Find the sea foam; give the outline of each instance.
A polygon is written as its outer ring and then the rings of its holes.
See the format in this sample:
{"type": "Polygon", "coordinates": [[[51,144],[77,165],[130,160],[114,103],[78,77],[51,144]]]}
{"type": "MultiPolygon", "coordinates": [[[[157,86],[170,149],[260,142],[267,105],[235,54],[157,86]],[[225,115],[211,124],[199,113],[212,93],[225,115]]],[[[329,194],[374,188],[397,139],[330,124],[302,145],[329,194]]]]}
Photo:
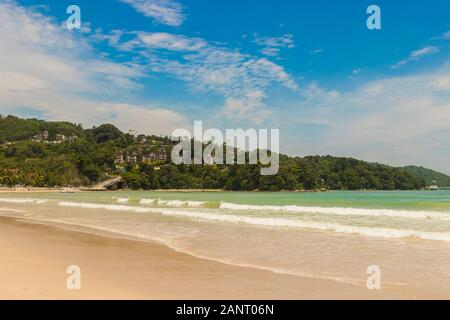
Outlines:
{"type": "Polygon", "coordinates": [[[0,202],[5,203],[29,203],[42,204],[47,202],[47,199],[40,199],[22,198],[0,198],[0,202]]]}
{"type": "Polygon", "coordinates": [[[74,207],[90,209],[102,209],[114,211],[123,211],[141,213],[153,213],[168,216],[184,217],[204,221],[231,223],[244,223],[250,225],[280,228],[280,227],[306,229],[333,232],[343,234],[351,234],[371,237],[392,238],[398,239],[403,238],[415,238],[427,240],[442,241],[450,242],[450,233],[436,232],[431,232],[416,230],[385,228],[378,228],[344,225],[333,223],[314,222],[297,219],[270,217],[253,217],[241,215],[234,215],[208,212],[190,211],[177,209],[161,208],[153,208],[122,205],[114,205],[87,203],[66,202],[60,202],[59,205],[69,207],[74,207]]]}
{"type": "Polygon", "coordinates": [[[142,204],[155,204],[157,200],[155,199],[146,199],[142,198],[144,199],[140,199],[139,203],[142,204]]]}
{"type": "Polygon", "coordinates": [[[192,201],[174,200],[152,199],[148,199],[144,198],[139,201],[140,204],[149,205],[153,205],[171,207],[189,207],[193,208],[202,207],[207,203],[203,201],[192,201]]]}
{"type": "Polygon", "coordinates": [[[419,219],[438,219],[448,221],[450,221],[450,213],[441,212],[423,211],[396,210],[384,209],[374,209],[339,207],[314,207],[290,205],[284,206],[256,205],[250,205],[222,202],[220,205],[220,209],[236,210],[241,211],[263,211],[280,212],[303,213],[310,213],[331,215],[354,216],[376,216],[393,217],[419,219]]]}

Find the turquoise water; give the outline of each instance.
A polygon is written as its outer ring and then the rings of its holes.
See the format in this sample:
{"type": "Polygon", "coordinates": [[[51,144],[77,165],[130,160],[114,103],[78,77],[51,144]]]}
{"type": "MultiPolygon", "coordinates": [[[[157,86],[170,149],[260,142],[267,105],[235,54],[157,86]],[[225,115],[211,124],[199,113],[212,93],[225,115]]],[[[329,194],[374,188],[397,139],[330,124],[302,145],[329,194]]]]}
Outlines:
{"type": "Polygon", "coordinates": [[[438,240],[450,242],[450,191],[435,191],[355,192],[334,192],[312,193],[288,192],[269,193],[259,192],[159,192],[137,191],[119,191],[117,192],[83,192],[70,194],[58,193],[20,193],[0,195],[0,204],[21,201],[38,201],[63,207],[156,214],[176,216],[180,219],[214,223],[238,223],[256,226],[288,227],[313,230],[332,231],[338,233],[395,238],[417,237],[426,240],[438,240]]]}
{"type": "Polygon", "coordinates": [[[164,192],[121,191],[117,192],[85,192],[69,194],[55,193],[0,193],[0,215],[9,216],[40,223],[55,224],[65,227],[86,229],[95,232],[108,232],[124,237],[161,243],[179,251],[203,258],[230,264],[248,266],[296,275],[330,279],[361,285],[365,284],[367,266],[376,264],[383,267],[386,283],[391,286],[417,285],[421,290],[444,291],[450,287],[450,191],[341,192],[309,193],[282,192],[278,193],[248,192],[164,192]]]}
{"type": "MultiPolygon", "coordinates": [[[[383,209],[423,210],[440,211],[450,211],[450,190],[443,191],[371,191],[363,192],[345,191],[314,193],[286,192],[191,192],[162,192],[140,191],[96,192],[88,192],[69,194],[39,193],[33,193],[32,197],[52,199],[63,199],[79,201],[110,203],[116,198],[129,198],[131,202],[146,198],[170,200],[195,201],[205,201],[210,202],[212,207],[217,206],[222,202],[227,202],[240,204],[271,205],[284,206],[288,205],[334,207],[343,207],[383,209]]],[[[13,194],[14,197],[30,197],[30,194],[13,194]]]]}

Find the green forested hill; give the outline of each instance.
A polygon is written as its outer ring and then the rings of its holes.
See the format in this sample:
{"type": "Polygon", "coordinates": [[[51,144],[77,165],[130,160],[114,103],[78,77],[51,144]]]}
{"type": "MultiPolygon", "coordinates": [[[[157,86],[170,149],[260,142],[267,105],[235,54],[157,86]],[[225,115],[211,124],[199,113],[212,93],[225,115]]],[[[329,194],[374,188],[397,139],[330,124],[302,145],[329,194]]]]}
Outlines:
{"type": "Polygon", "coordinates": [[[0,185],[7,186],[21,185],[28,186],[80,186],[93,184],[104,179],[109,175],[122,175],[124,183],[120,186],[136,189],[213,189],[240,190],[311,190],[324,188],[335,190],[349,190],[372,189],[388,190],[399,189],[418,189],[425,186],[425,181],[419,176],[406,170],[375,163],[370,163],[350,158],[339,158],[330,156],[292,157],[280,155],[280,172],[274,176],[260,176],[260,165],[173,165],[170,160],[170,152],[173,144],[169,139],[155,136],[142,136],[136,137],[122,132],[111,124],[107,124],[85,130],[79,125],[63,122],[50,122],[34,119],[21,119],[11,116],[0,118],[0,185]],[[167,154],[167,160],[158,159],[144,163],[141,158],[147,152],[155,152],[167,154]],[[136,155],[141,160],[133,161],[128,159],[123,163],[115,163],[116,157],[121,154],[136,155]]]}
{"type": "Polygon", "coordinates": [[[421,167],[415,166],[408,166],[401,168],[410,174],[414,176],[418,177],[422,179],[426,182],[427,185],[430,185],[436,183],[441,187],[450,187],[450,176],[433,170],[421,167]]]}
{"type": "Polygon", "coordinates": [[[75,135],[79,136],[83,134],[83,131],[81,127],[67,122],[50,122],[34,119],[22,119],[12,116],[0,117],[0,143],[3,143],[7,141],[16,141],[30,139],[34,136],[42,132],[47,131],[52,139],[57,133],[69,136],[73,136],[75,135]]]}

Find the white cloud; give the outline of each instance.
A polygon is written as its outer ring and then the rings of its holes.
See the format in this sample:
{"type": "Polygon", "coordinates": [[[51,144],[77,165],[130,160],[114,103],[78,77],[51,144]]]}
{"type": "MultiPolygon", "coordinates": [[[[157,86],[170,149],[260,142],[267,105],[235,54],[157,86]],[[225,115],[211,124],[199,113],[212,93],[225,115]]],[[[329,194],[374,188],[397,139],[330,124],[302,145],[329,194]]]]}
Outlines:
{"type": "Polygon", "coordinates": [[[274,57],[278,56],[280,51],[279,48],[271,47],[267,47],[262,49],[261,48],[261,53],[267,56],[274,57]]]}
{"type": "Polygon", "coordinates": [[[312,54],[319,54],[323,52],[324,50],[320,48],[318,48],[313,50],[309,53],[312,54]]]}
{"type": "Polygon", "coordinates": [[[429,87],[437,91],[450,91],[450,75],[446,75],[438,77],[437,78],[430,81],[429,87]]]}
{"type": "MultiPolygon", "coordinates": [[[[339,92],[329,91],[316,85],[307,87],[306,99],[296,105],[298,112],[294,121],[304,121],[313,125],[320,124],[320,132],[314,131],[309,140],[304,137],[303,142],[290,141],[296,150],[302,150],[302,154],[328,154],[348,156],[400,166],[410,164],[422,165],[450,173],[450,166],[448,160],[450,156],[450,100],[450,66],[445,66],[438,72],[385,79],[372,82],[348,92],[339,92]]],[[[278,116],[288,119],[286,114],[282,113],[278,116]]]]}
{"type": "Polygon", "coordinates": [[[412,61],[416,61],[426,56],[439,52],[439,48],[434,46],[431,46],[420,49],[411,52],[408,58],[399,62],[396,64],[391,66],[391,68],[395,69],[412,61]]]}
{"type": "Polygon", "coordinates": [[[103,33],[103,31],[101,28],[97,28],[94,33],[89,38],[95,41],[103,41],[107,42],[109,46],[117,46],[121,38],[125,33],[123,30],[119,30],[115,29],[116,30],[112,30],[107,34],[103,33]]]}
{"type": "Polygon", "coordinates": [[[289,74],[281,66],[266,59],[252,56],[212,43],[200,38],[190,38],[185,36],[165,33],[150,33],[138,32],[136,37],[126,43],[118,44],[117,48],[132,48],[139,52],[145,49],[144,55],[147,59],[149,66],[153,71],[168,74],[187,83],[189,88],[195,92],[206,93],[211,92],[223,96],[224,102],[221,114],[233,119],[259,121],[263,117],[268,115],[264,101],[267,95],[266,91],[272,83],[278,83],[292,90],[297,90],[298,86],[289,74]],[[249,98],[256,92],[262,93],[258,99],[249,98]],[[236,107],[230,107],[233,102],[236,107]],[[257,112],[260,117],[254,117],[257,112]],[[242,111],[236,112],[239,107],[242,111]]]}
{"type": "Polygon", "coordinates": [[[183,6],[179,3],[173,0],[121,0],[121,1],[130,5],[137,11],[143,14],[147,17],[153,17],[157,22],[171,26],[180,26],[185,19],[185,15],[183,13],[183,6]]]}
{"type": "Polygon", "coordinates": [[[292,48],[296,45],[294,45],[293,35],[291,34],[285,34],[279,37],[262,37],[256,34],[255,33],[255,38],[254,42],[259,45],[261,46],[274,47],[283,47],[292,48]]]}
{"type": "Polygon", "coordinates": [[[74,33],[64,29],[53,20],[43,15],[21,7],[12,2],[0,3],[0,113],[18,114],[23,108],[52,120],[65,120],[90,125],[110,122],[118,125],[124,129],[136,125],[140,129],[157,133],[164,132],[173,127],[179,127],[186,122],[183,116],[173,111],[167,110],[154,103],[128,104],[120,101],[140,87],[137,80],[145,76],[145,71],[141,66],[131,63],[117,63],[96,57],[97,53],[87,41],[77,37],[74,33]]]}
{"type": "Polygon", "coordinates": [[[262,47],[261,52],[265,55],[270,56],[274,56],[272,57],[278,56],[281,48],[294,48],[295,46],[292,34],[285,34],[279,37],[264,37],[257,35],[259,34],[254,34],[255,38],[253,42],[258,45],[262,47]]]}
{"type": "Polygon", "coordinates": [[[0,72],[0,92],[5,94],[9,92],[18,92],[25,91],[23,92],[35,91],[41,89],[45,86],[45,81],[39,78],[27,74],[11,72],[0,72]]]}
{"type": "Polygon", "coordinates": [[[139,32],[139,38],[142,43],[149,48],[165,49],[169,50],[180,51],[198,51],[206,47],[207,43],[203,40],[199,38],[189,38],[182,35],[177,35],[166,33],[151,33],[139,32]]]}
{"type": "Polygon", "coordinates": [[[436,47],[427,47],[411,52],[410,57],[412,59],[418,59],[424,56],[429,55],[435,53],[436,53],[440,50],[436,47]]]}
{"type": "Polygon", "coordinates": [[[432,38],[432,40],[438,39],[443,40],[449,40],[450,38],[450,30],[446,32],[445,33],[438,37],[432,38]]]}
{"type": "Polygon", "coordinates": [[[223,106],[220,116],[224,116],[230,119],[234,119],[238,120],[240,119],[247,118],[251,115],[253,124],[260,124],[269,117],[272,113],[265,105],[263,102],[265,95],[262,91],[254,91],[252,92],[247,92],[244,97],[237,98],[231,97],[227,98],[223,106]]]}
{"type": "MultiPolygon", "coordinates": [[[[139,79],[147,76],[149,71],[164,73],[185,82],[192,91],[198,93],[213,93],[223,98],[223,103],[218,104],[212,114],[245,121],[259,122],[271,113],[265,103],[267,92],[273,83],[278,83],[291,90],[297,90],[298,86],[289,74],[281,66],[266,59],[245,54],[218,44],[212,43],[200,38],[159,32],[155,33],[113,30],[105,34],[100,28],[86,35],[71,32],[63,28],[50,18],[11,3],[1,4],[0,16],[2,45],[0,49],[0,84],[4,84],[0,89],[0,112],[10,111],[12,107],[31,109],[46,116],[75,121],[87,123],[86,115],[100,122],[113,120],[117,123],[125,123],[112,115],[119,114],[123,117],[128,113],[117,113],[116,105],[142,111],[142,116],[135,119],[139,123],[147,114],[149,123],[171,125],[172,120],[159,118],[144,111],[148,108],[164,109],[154,103],[133,105],[122,103],[136,90],[141,89],[139,79]],[[145,65],[133,63],[117,63],[101,57],[91,45],[91,41],[103,41],[119,50],[126,50],[134,55],[133,61],[146,61],[145,65]],[[110,113],[103,111],[79,113],[81,109],[75,107],[77,101],[86,106],[92,101],[112,108],[110,113]]],[[[184,117],[170,117],[181,121],[184,117]]],[[[128,115],[137,114],[129,111],[128,115]]]]}
{"type": "Polygon", "coordinates": [[[91,126],[103,123],[111,123],[117,126],[124,131],[135,130],[140,133],[149,134],[161,134],[170,135],[175,129],[189,125],[187,118],[180,113],[162,108],[156,105],[140,105],[124,103],[100,102],[76,99],[76,100],[65,99],[56,104],[57,99],[50,102],[34,103],[34,109],[41,112],[45,115],[46,119],[58,121],[64,119],[69,121],[82,123],[86,126],[91,126]],[[59,108],[61,104],[64,104],[64,109],[59,108]]]}
{"type": "Polygon", "coordinates": [[[338,99],[342,95],[338,91],[330,90],[326,90],[322,88],[316,83],[312,83],[305,87],[305,88],[301,94],[304,98],[307,104],[317,107],[322,107],[320,106],[331,104],[338,99]]]}

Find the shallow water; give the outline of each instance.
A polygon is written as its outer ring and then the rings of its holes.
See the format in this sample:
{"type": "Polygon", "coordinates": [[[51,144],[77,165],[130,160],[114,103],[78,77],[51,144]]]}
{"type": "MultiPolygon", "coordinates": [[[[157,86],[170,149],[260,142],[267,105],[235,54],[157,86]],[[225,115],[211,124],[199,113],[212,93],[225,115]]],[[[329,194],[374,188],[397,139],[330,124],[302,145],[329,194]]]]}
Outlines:
{"type": "Polygon", "coordinates": [[[113,232],[124,236],[160,242],[177,250],[200,257],[237,265],[252,266],[273,271],[312,277],[333,279],[365,286],[367,277],[366,270],[369,265],[381,266],[383,285],[394,290],[408,290],[422,296],[439,294],[450,297],[450,210],[450,191],[427,192],[423,191],[406,192],[251,193],[215,192],[184,193],[180,192],[116,192],[57,194],[0,194],[0,214],[51,223],[90,228],[94,230],[113,232]]]}

